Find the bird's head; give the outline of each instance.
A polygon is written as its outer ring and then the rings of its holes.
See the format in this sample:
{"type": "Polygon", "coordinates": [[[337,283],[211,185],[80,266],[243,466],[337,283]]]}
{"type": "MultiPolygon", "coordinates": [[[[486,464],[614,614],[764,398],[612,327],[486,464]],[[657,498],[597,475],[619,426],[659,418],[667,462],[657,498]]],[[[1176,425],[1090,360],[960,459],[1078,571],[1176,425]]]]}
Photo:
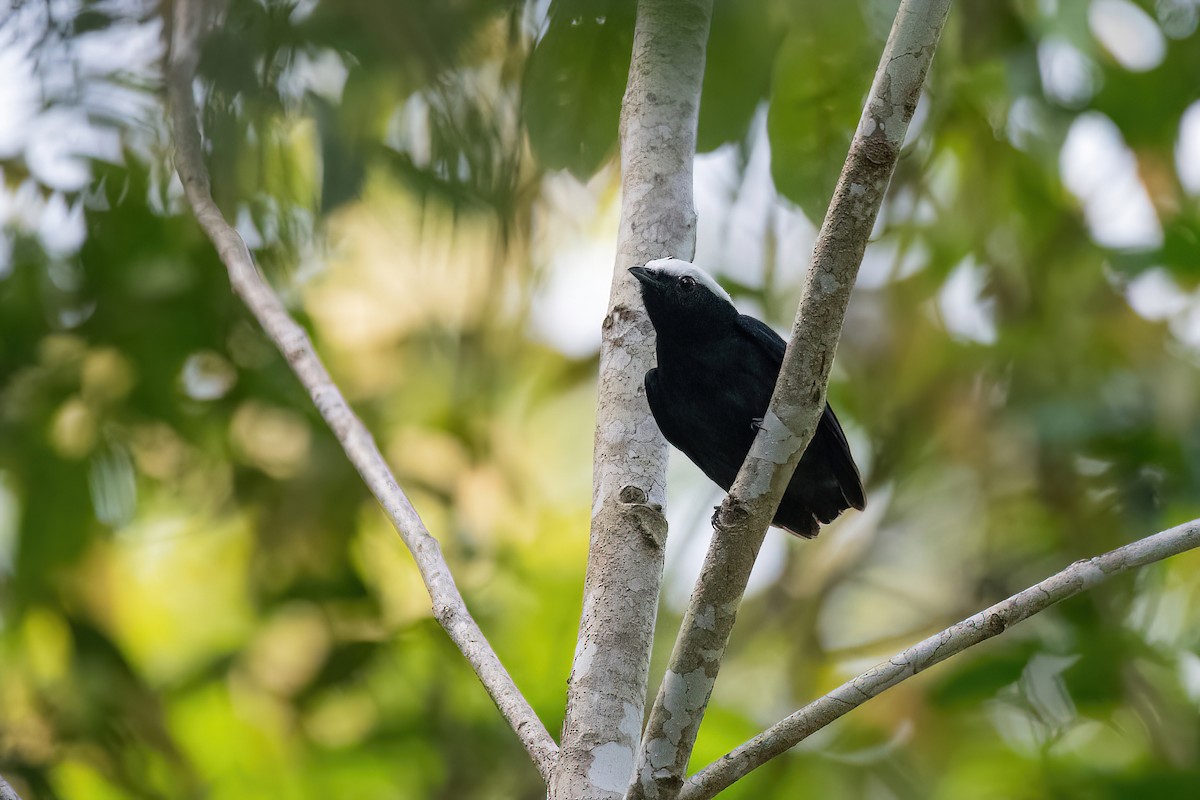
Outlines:
{"type": "Polygon", "coordinates": [[[728,293],[707,273],[693,264],[679,259],[667,258],[655,260],[629,270],[639,282],[643,301],[656,330],[661,333],[666,329],[711,329],[712,325],[737,318],[737,312],[728,293]]]}

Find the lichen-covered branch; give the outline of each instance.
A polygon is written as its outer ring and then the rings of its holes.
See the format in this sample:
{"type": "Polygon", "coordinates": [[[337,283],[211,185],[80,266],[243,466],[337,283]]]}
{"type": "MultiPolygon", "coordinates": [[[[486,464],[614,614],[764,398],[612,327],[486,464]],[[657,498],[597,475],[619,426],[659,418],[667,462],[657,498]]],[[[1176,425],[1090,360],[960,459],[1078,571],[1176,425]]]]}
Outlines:
{"type": "Polygon", "coordinates": [[[644,397],[643,378],[654,362],[654,336],[628,268],[668,255],[689,260],[694,252],[696,219],[692,191],[696,129],[712,0],[642,0],[638,4],[630,73],[621,114],[622,211],[609,310],[603,326],[595,439],[591,537],[580,630],[572,669],[560,761],[552,796],[558,800],[585,800],[620,797],[628,784],[640,738],[666,536],[666,521],[660,509],[665,497],[666,444],[656,426],[644,397]]]}
{"type": "Polygon", "coordinates": [[[521,741],[545,780],[550,780],[557,754],[556,745],[499,660],[466,607],[436,541],[426,528],[394,477],[369,432],[350,407],[322,363],[304,329],[291,318],[276,294],[258,271],[241,237],[226,221],[212,198],[193,96],[193,82],[201,40],[208,18],[203,2],[182,0],[174,4],[167,79],[167,91],[177,170],[193,212],[227,268],[233,288],[281,352],[414,557],[429,594],[436,618],[470,663],[485,688],[521,741]]]}
{"type": "Polygon", "coordinates": [[[1088,590],[1115,575],[1200,547],[1200,520],[1194,520],[1090,559],[1078,561],[1051,577],[944,630],[907,649],[807,705],[691,777],[680,794],[680,800],[708,800],[738,780],[868,700],[912,676],[1008,629],[1058,602],[1088,590]]]}
{"type": "Polygon", "coordinates": [[[12,788],[3,777],[0,777],[0,800],[21,800],[20,796],[12,788]]]}
{"type": "Polygon", "coordinates": [[[714,536],[647,725],[629,798],[671,799],[677,795],[753,563],[778,504],[824,408],[828,376],[859,266],[950,7],[950,0],[902,0],[848,156],[814,248],[804,294],[771,403],[752,448],[716,518],[714,536]]]}

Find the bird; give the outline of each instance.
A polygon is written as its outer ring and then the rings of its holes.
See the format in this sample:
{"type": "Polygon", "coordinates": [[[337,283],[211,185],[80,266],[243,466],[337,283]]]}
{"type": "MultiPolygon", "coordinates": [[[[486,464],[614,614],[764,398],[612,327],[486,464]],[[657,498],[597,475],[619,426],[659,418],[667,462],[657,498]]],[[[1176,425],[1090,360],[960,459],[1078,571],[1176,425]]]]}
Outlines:
{"type": "MultiPolygon", "coordinates": [[[[729,294],[707,273],[688,261],[668,257],[628,269],[639,283],[643,302],[656,335],[657,365],[645,374],[644,387],[650,410],[663,436],[724,490],[728,492],[749,450],[768,407],[781,368],[786,342],[764,322],[738,312],[729,294]]],[[[812,439],[789,482],[772,524],[800,537],[811,538],[848,508],[865,509],[865,495],[859,472],[838,419],[827,402],[812,439]]]]}

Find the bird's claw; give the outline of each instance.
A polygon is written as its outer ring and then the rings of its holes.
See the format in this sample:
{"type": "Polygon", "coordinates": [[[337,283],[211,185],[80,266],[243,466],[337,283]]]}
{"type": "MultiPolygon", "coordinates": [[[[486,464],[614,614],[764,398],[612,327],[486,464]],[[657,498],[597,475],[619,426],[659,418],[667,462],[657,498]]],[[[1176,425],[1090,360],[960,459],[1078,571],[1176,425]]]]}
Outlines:
{"type": "Polygon", "coordinates": [[[764,417],[757,417],[751,419],[751,428],[756,432],[762,429],[762,424],[764,420],[764,417]]]}

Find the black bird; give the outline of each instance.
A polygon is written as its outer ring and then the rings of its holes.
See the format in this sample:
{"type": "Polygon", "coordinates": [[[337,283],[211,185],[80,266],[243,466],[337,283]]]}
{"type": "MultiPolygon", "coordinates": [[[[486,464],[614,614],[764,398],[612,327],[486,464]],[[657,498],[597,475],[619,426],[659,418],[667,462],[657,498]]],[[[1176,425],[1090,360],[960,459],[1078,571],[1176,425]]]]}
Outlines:
{"type": "MultiPolygon", "coordinates": [[[[786,342],[765,323],[737,312],[728,294],[709,275],[687,261],[662,259],[629,270],[641,284],[642,297],[657,336],[657,367],[646,372],[645,387],[651,411],[665,438],[727,492],[749,450],[766,410],[782,364],[786,342]]],[[[828,405],[786,491],[772,524],[809,539],[847,508],[864,509],[865,501],[861,480],[839,421],[828,405]]]]}

